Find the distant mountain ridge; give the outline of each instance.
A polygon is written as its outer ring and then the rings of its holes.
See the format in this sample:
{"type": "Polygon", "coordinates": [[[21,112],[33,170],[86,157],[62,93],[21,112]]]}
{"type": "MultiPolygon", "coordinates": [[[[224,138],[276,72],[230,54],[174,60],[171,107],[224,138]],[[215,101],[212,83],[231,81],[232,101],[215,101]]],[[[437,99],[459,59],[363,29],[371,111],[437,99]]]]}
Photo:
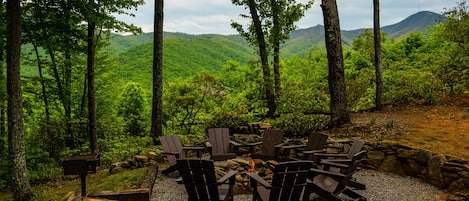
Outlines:
{"type": "MultiPolygon", "coordinates": [[[[399,38],[414,32],[423,32],[427,31],[427,27],[432,26],[447,19],[442,15],[428,11],[421,11],[410,16],[395,24],[381,27],[381,31],[386,33],[386,37],[399,38]]],[[[290,34],[290,39],[284,44],[282,49],[284,56],[299,55],[304,55],[313,47],[325,47],[324,40],[324,25],[317,25],[310,28],[297,30],[290,34]],[[309,50],[304,48],[309,47],[309,50]]],[[[350,30],[342,30],[342,42],[344,46],[351,47],[352,43],[366,28],[360,28],[362,29],[350,30]]]]}
{"type": "MultiPolygon", "coordinates": [[[[386,32],[388,37],[398,38],[413,32],[425,32],[428,26],[434,25],[445,20],[445,16],[429,11],[421,11],[410,16],[395,24],[381,27],[382,32],[386,32]]],[[[323,25],[318,25],[304,29],[298,29],[290,34],[290,38],[282,47],[283,54],[288,57],[297,54],[304,54],[304,51],[309,51],[311,48],[324,46],[324,29],[323,25]]],[[[140,35],[128,35],[130,36],[114,35],[111,36],[111,44],[107,49],[113,50],[117,53],[125,52],[132,47],[151,42],[153,42],[153,32],[140,35]]],[[[164,32],[164,40],[179,39],[191,40],[203,38],[204,39],[219,41],[229,41],[238,42],[244,45],[249,45],[240,35],[230,35],[208,34],[194,35],[184,33],[164,32]]],[[[350,47],[354,39],[362,33],[367,28],[362,28],[354,30],[342,30],[342,40],[345,47],[350,47]]]]}
{"type": "MultiPolygon", "coordinates": [[[[251,61],[257,61],[258,57],[253,48],[239,35],[222,35],[212,34],[194,35],[182,33],[178,33],[164,32],[163,71],[163,75],[165,81],[172,80],[179,77],[186,77],[201,72],[207,72],[216,75],[227,61],[231,60],[244,65],[251,61]]],[[[111,44],[106,49],[119,56],[120,66],[116,69],[123,78],[141,83],[146,86],[151,87],[153,40],[153,33],[147,33],[140,35],[125,36],[117,35],[113,35],[111,39],[111,44]]],[[[290,38],[281,46],[281,54],[282,58],[288,58],[292,56],[305,56],[313,50],[325,50],[324,37],[324,28],[321,24],[313,27],[305,29],[300,29],[291,33],[290,38]]],[[[432,12],[424,11],[410,16],[398,23],[391,25],[382,27],[382,31],[387,33],[387,37],[391,37],[398,38],[417,31],[425,32],[428,26],[432,26],[445,19],[443,16],[432,12]]],[[[342,30],[342,42],[345,47],[350,47],[357,36],[359,36],[365,29],[349,30],[342,30]]]]}

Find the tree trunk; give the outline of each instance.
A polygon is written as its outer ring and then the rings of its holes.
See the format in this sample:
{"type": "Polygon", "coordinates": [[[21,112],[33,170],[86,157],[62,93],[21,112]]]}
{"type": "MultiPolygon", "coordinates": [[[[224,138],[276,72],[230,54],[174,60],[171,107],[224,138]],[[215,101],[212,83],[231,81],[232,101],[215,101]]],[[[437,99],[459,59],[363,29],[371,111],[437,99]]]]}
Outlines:
{"type": "MultiPolygon", "coordinates": [[[[2,153],[5,147],[4,145],[5,143],[3,140],[6,135],[6,126],[5,128],[6,118],[5,116],[6,112],[6,100],[7,96],[6,91],[2,90],[0,90],[0,153],[2,153]]],[[[0,88],[2,89],[6,89],[5,75],[4,72],[4,55],[5,45],[1,39],[0,42],[0,88]]],[[[0,10],[2,10],[3,3],[0,3],[0,10]]]]}
{"type": "Polygon", "coordinates": [[[279,6],[277,0],[271,0],[272,7],[273,21],[273,38],[272,45],[273,43],[274,65],[273,63],[274,69],[275,91],[275,97],[278,98],[280,94],[281,88],[280,66],[280,29],[281,29],[279,21],[279,17],[280,13],[279,10],[279,6]]]}
{"type": "Polygon", "coordinates": [[[269,112],[268,110],[267,117],[273,117],[275,113],[276,109],[275,96],[273,92],[273,84],[271,76],[270,69],[268,62],[268,56],[267,47],[264,35],[262,28],[261,22],[257,13],[256,4],[254,0],[248,0],[248,4],[256,32],[257,39],[259,48],[259,52],[261,60],[262,70],[263,68],[264,85],[266,96],[269,112]]]}
{"type": "Polygon", "coordinates": [[[383,100],[384,88],[383,84],[381,63],[382,59],[381,54],[382,54],[381,47],[380,25],[380,11],[379,0],[373,0],[374,14],[374,47],[375,55],[374,62],[375,66],[376,82],[376,87],[375,108],[377,110],[381,110],[383,105],[383,100]]]}
{"type": "MultiPolygon", "coordinates": [[[[88,44],[87,42],[88,50],[87,62],[88,82],[88,128],[90,145],[90,149],[91,153],[99,153],[99,149],[97,140],[96,121],[96,105],[95,88],[94,81],[95,77],[94,73],[95,57],[95,30],[96,24],[92,19],[88,19],[88,44]]],[[[95,4],[94,0],[89,0],[90,6],[95,4]]]]}
{"type": "Polygon", "coordinates": [[[10,163],[12,179],[12,189],[14,193],[14,201],[27,201],[32,200],[33,195],[29,181],[28,182],[25,154],[24,132],[23,115],[22,110],[23,106],[22,101],[22,97],[20,71],[21,31],[21,10],[20,1],[15,1],[9,0],[7,3],[7,28],[8,32],[7,41],[7,82],[8,104],[8,134],[10,163]]]}
{"type": "Polygon", "coordinates": [[[154,44],[153,67],[153,89],[152,112],[152,126],[151,131],[154,143],[156,144],[158,141],[158,137],[163,135],[163,127],[162,95],[163,91],[162,85],[163,53],[163,29],[164,7],[164,0],[157,0],[155,3],[154,28],[154,44]]]}
{"type": "Polygon", "coordinates": [[[329,70],[329,77],[328,79],[330,95],[331,127],[338,126],[350,122],[346,92],[344,73],[344,63],[342,51],[341,34],[337,5],[335,0],[322,0],[321,8],[322,8],[324,18],[325,34],[325,38],[329,70]]]}
{"type": "MultiPolygon", "coordinates": [[[[41,60],[37,46],[37,44],[33,44],[34,49],[36,57],[38,64],[38,71],[40,78],[41,87],[44,105],[45,111],[45,117],[46,127],[48,130],[50,121],[49,102],[47,96],[45,81],[42,70],[42,60],[41,60]]],[[[45,131],[48,132],[48,131],[49,130],[45,131]]]]}

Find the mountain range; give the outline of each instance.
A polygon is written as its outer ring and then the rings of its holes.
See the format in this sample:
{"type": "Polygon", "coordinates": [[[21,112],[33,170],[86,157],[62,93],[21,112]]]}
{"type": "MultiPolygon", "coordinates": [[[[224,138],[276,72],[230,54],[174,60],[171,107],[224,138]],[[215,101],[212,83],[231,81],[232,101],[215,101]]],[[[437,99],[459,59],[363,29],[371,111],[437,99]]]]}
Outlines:
{"type": "MultiPolygon", "coordinates": [[[[198,72],[204,71],[215,73],[229,60],[233,60],[245,64],[253,60],[258,60],[253,48],[239,35],[226,35],[210,34],[194,35],[183,33],[164,32],[164,53],[163,57],[164,67],[163,74],[165,78],[171,78],[188,75],[198,72]]],[[[144,33],[146,34],[125,36],[119,35],[112,35],[110,44],[106,49],[114,52],[122,63],[120,71],[129,79],[134,80],[141,73],[151,75],[153,37],[153,33],[144,33]]],[[[315,49],[320,50],[324,50],[325,46],[324,41],[324,28],[321,24],[305,29],[298,29],[290,34],[290,38],[281,46],[281,56],[285,58],[293,56],[304,56],[315,49]]],[[[397,23],[382,27],[381,31],[386,33],[386,37],[399,38],[407,35],[413,32],[426,32],[428,27],[436,24],[445,20],[445,17],[437,13],[426,11],[422,11],[412,15],[397,23]]],[[[351,47],[353,42],[366,28],[352,30],[342,30],[342,42],[345,48],[351,47]]]]}

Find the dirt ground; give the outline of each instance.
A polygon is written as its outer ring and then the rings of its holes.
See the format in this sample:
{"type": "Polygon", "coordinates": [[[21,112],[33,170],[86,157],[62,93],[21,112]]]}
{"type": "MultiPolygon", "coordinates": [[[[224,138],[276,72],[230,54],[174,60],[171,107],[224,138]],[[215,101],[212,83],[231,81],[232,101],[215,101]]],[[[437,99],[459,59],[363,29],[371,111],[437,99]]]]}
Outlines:
{"type": "Polygon", "coordinates": [[[442,153],[457,156],[463,159],[469,160],[469,94],[449,96],[437,101],[437,104],[424,106],[420,105],[394,106],[387,106],[381,111],[355,113],[351,115],[352,124],[329,131],[331,135],[338,137],[348,137],[359,136],[362,138],[373,141],[379,141],[394,142],[411,147],[428,149],[435,153],[442,153]]]}

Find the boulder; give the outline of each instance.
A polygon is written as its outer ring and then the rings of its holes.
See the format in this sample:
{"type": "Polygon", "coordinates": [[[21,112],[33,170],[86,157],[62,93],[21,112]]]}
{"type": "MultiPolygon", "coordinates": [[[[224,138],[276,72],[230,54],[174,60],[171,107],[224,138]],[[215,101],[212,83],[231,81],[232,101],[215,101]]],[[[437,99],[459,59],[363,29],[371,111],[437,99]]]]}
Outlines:
{"type": "Polygon", "coordinates": [[[404,170],[401,164],[396,155],[387,155],[381,164],[378,169],[379,171],[384,172],[393,173],[398,175],[405,176],[406,175],[404,170]]]}
{"type": "Polygon", "coordinates": [[[446,156],[442,154],[438,154],[433,156],[428,160],[428,177],[429,183],[438,187],[442,188],[445,186],[445,182],[442,170],[442,168],[446,161],[446,156]]]}

